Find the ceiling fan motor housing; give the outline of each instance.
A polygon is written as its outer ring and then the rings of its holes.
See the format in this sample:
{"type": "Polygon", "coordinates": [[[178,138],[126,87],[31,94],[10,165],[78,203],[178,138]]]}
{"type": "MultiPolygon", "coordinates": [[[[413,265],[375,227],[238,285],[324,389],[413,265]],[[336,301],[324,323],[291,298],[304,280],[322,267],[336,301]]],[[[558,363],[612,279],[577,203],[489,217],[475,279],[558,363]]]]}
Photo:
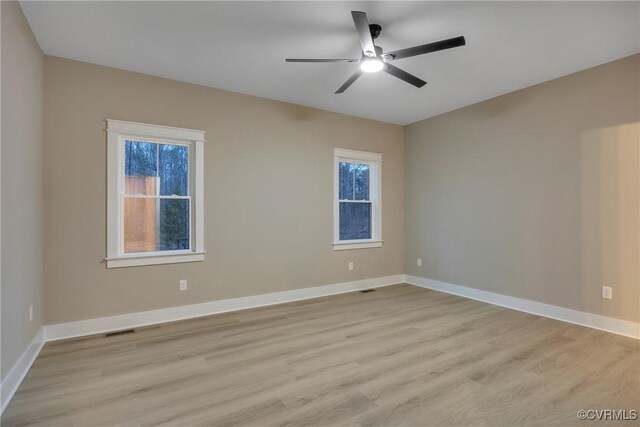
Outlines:
{"type": "Polygon", "coordinates": [[[369,27],[370,32],[372,37],[374,40],[377,39],[380,34],[381,34],[382,28],[380,25],[376,24],[370,24],[369,27]]]}

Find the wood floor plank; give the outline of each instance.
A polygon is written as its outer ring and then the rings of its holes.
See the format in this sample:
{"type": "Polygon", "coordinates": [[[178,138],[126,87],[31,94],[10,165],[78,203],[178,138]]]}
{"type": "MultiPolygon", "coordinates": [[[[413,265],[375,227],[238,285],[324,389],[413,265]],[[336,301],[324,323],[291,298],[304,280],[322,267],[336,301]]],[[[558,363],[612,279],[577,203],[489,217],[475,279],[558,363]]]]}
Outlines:
{"type": "Polygon", "coordinates": [[[98,336],[46,344],[1,419],[3,426],[177,425],[254,426],[370,426],[475,425],[496,426],[527,425],[552,426],[581,425],[575,414],[578,409],[640,409],[640,345],[639,341],[404,284],[381,288],[369,293],[351,293],[141,328],[134,333],[106,338],[98,336]]]}

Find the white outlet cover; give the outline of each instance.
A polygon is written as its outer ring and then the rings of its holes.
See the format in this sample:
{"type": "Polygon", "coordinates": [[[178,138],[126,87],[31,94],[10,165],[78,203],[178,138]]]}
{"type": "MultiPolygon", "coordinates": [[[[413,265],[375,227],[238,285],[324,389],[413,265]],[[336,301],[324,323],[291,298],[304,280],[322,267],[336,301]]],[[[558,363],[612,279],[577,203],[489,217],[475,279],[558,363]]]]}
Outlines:
{"type": "Polygon", "coordinates": [[[423,259],[419,258],[417,260],[417,266],[420,267],[422,266],[422,260],[423,259]]]}
{"type": "Polygon", "coordinates": [[[179,288],[182,292],[183,291],[187,290],[187,280],[180,280],[179,288]]]}
{"type": "Polygon", "coordinates": [[[33,308],[32,304],[29,308],[29,321],[32,322],[33,320],[33,308]]]}
{"type": "Polygon", "coordinates": [[[349,262],[348,267],[349,270],[353,270],[354,268],[354,264],[353,262],[349,262]]]}
{"type": "Polygon", "coordinates": [[[602,286],[602,298],[607,299],[612,299],[612,287],[602,286]]]}

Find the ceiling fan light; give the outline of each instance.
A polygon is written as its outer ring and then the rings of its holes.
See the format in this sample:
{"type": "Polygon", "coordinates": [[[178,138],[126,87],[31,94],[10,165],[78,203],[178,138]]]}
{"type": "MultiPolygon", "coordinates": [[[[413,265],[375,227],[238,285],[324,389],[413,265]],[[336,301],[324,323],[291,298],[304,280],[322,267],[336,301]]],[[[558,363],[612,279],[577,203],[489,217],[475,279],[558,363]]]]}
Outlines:
{"type": "Polygon", "coordinates": [[[377,72],[381,71],[384,67],[384,64],[382,60],[378,58],[369,58],[363,60],[360,65],[361,71],[368,73],[377,72]]]}

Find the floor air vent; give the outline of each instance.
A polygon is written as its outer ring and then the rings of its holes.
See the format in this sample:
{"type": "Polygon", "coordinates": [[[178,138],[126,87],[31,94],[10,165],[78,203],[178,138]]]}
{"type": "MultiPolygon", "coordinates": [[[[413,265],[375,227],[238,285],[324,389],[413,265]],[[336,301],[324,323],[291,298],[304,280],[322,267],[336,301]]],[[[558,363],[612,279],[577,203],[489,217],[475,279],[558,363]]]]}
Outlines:
{"type": "Polygon", "coordinates": [[[365,290],[361,290],[360,292],[362,293],[366,293],[375,292],[375,289],[367,289],[365,290]]]}
{"type": "Polygon", "coordinates": [[[128,334],[135,333],[135,329],[126,329],[128,330],[124,330],[109,332],[104,334],[104,338],[107,338],[122,335],[128,334]]]}

